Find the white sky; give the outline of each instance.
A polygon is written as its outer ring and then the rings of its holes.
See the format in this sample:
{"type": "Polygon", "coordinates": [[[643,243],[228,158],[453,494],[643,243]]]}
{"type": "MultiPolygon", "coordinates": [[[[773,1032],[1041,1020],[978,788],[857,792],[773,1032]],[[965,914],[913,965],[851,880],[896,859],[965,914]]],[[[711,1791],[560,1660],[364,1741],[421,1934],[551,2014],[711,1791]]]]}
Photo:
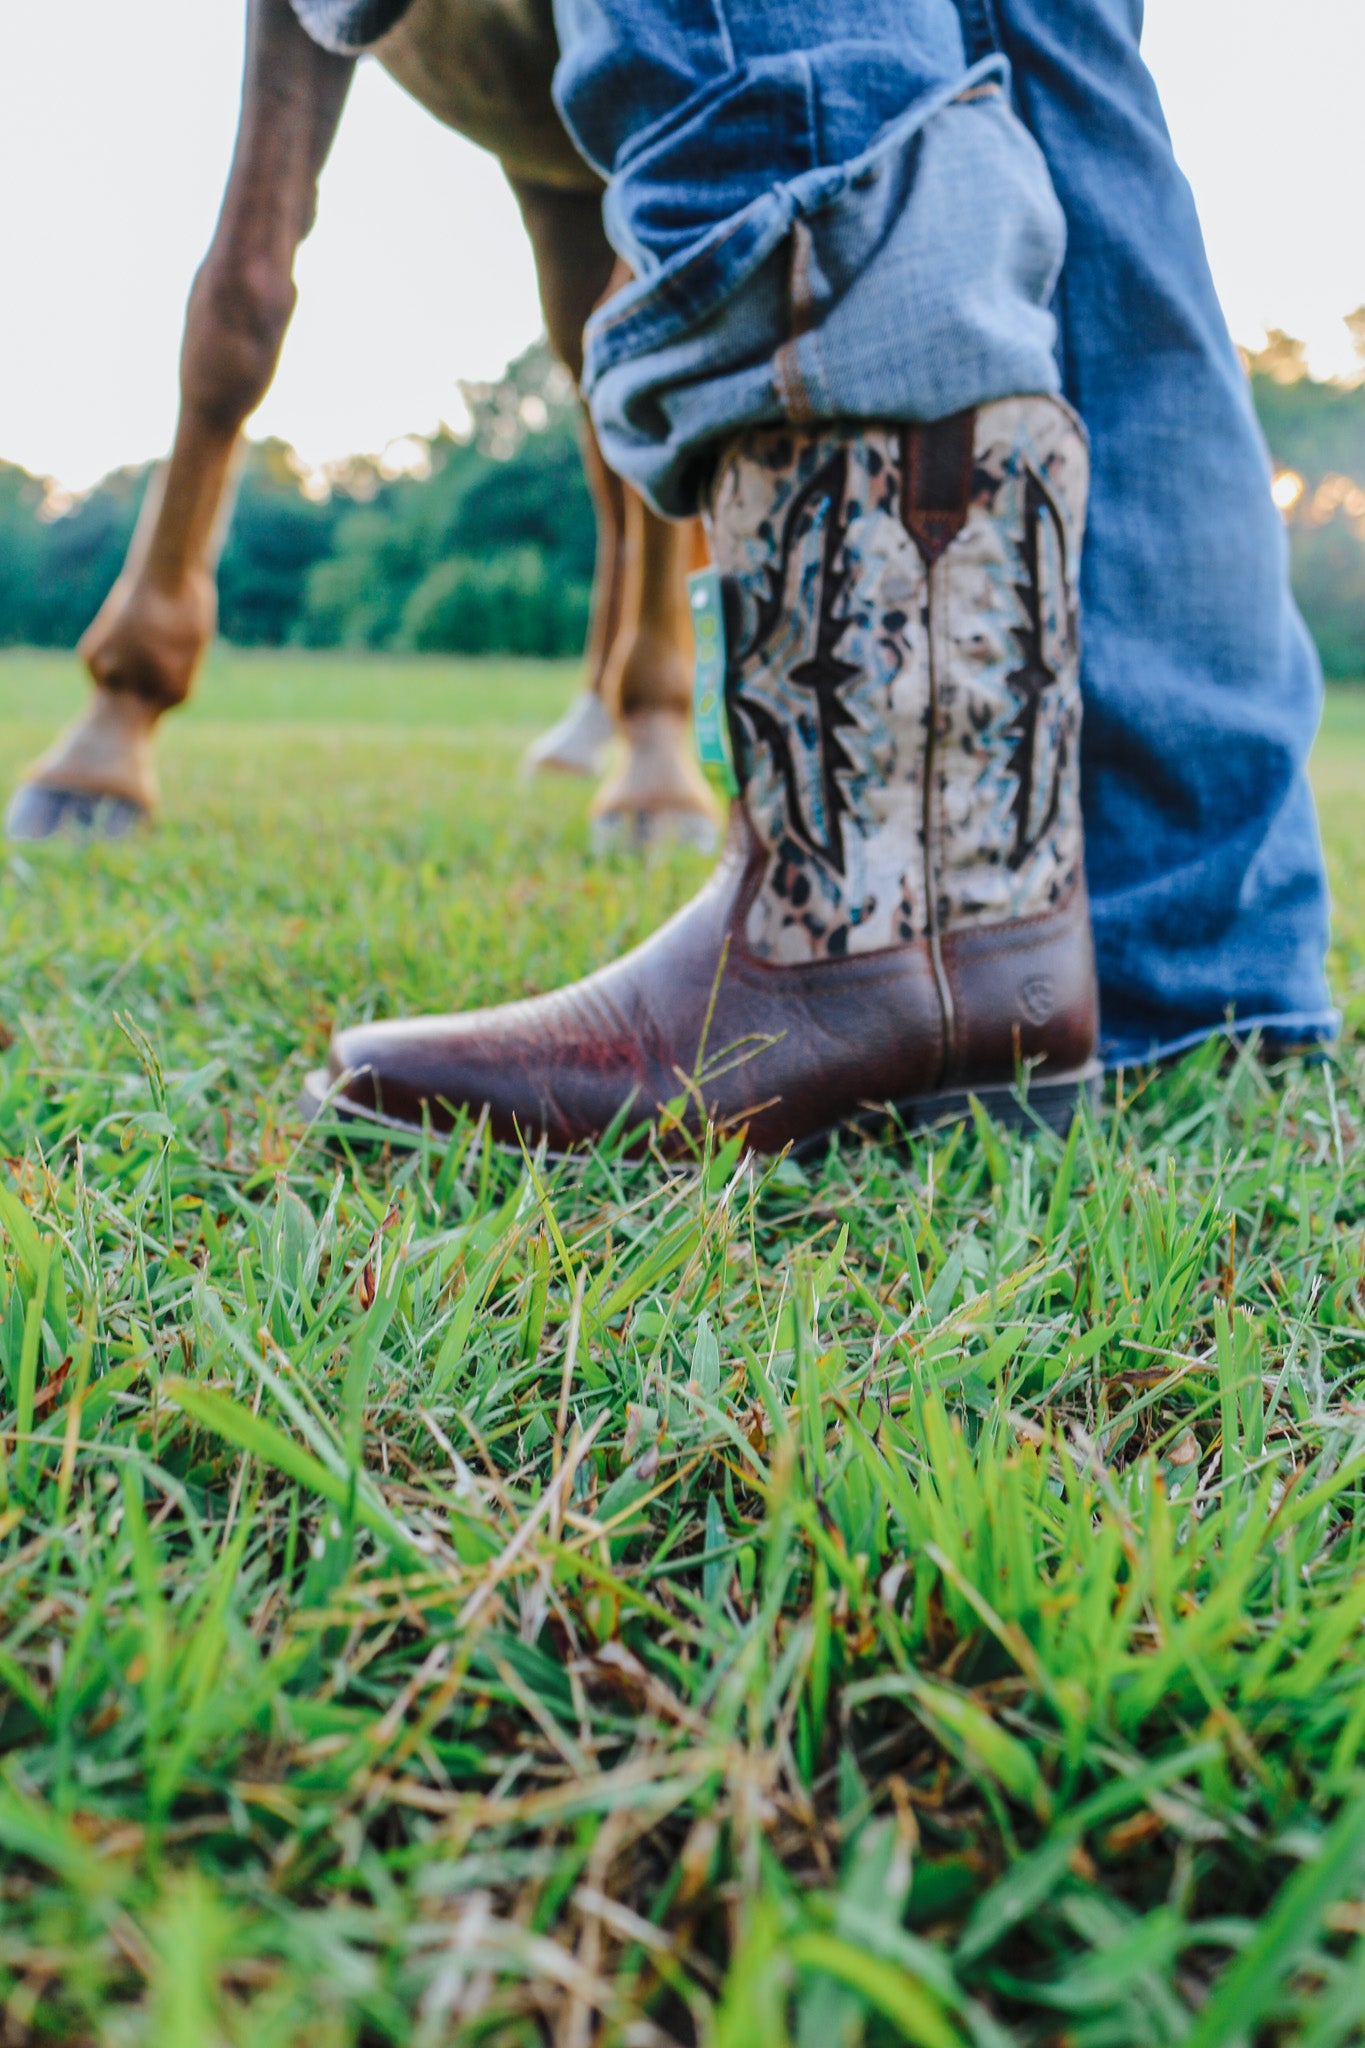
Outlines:
{"type": "MultiPolygon", "coordinates": [[[[235,124],[244,0],[0,0],[0,455],[80,488],[111,467],[164,449],[173,425],[180,326],[188,283],[212,231],[235,124]]],[[[371,450],[460,413],[456,379],[491,377],[540,328],[531,264],[515,207],[491,158],[435,126],[369,64],[358,81],[323,188],[320,224],[299,260],[300,307],[278,380],[252,427],[289,438],[310,462],[371,450]]],[[[1360,231],[1359,130],[1365,79],[1365,7],[1360,0],[1148,0],[1146,52],[1162,86],[1179,153],[1199,198],[1216,275],[1237,337],[1252,342],[1267,323],[1304,335],[1320,371],[1350,368],[1353,360],[1340,317],[1365,301],[1365,236],[1360,231]]]]}

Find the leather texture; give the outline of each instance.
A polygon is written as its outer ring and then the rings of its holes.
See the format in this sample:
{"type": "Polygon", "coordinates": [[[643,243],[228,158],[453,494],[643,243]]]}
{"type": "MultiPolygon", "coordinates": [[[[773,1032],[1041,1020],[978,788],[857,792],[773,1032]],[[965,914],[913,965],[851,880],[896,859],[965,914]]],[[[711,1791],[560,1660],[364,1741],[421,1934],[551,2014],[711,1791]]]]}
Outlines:
{"type": "Polygon", "coordinates": [[[725,689],[740,788],[720,865],[702,891],[643,946],[580,982],[543,998],[465,1014],[359,1026],[334,1039],[328,1066],[342,1105],[401,1124],[446,1129],[463,1110],[486,1110],[494,1138],[572,1149],[614,1127],[649,1128],[665,1148],[688,1148],[705,1127],[742,1128],[761,1153],[804,1144],[883,1108],[1012,1087],[1025,1068],[1045,1084],[1082,1078],[1094,1057],[1099,1011],[1074,770],[1080,705],[1074,588],[1084,519],[1085,443],[1067,408],[1044,398],[1008,400],[930,428],[855,426],[760,430],[738,441],[718,467],[710,524],[732,632],[725,689]]]}
{"type": "Polygon", "coordinates": [[[958,1027],[950,1057],[933,959],[927,943],[785,966],[754,958],[743,940],[747,904],[764,868],[762,852],[736,803],[721,864],[697,897],[640,947],[595,974],[547,997],[463,1014],[357,1026],[336,1036],[329,1053],[329,1074],[345,1081],[342,1100],[403,1124],[449,1130],[460,1109],[486,1107],[495,1139],[544,1141],[563,1151],[597,1137],[625,1111],[627,1124],[661,1121],[664,1148],[683,1149],[709,1120],[721,1129],[745,1125],[752,1146],[765,1154],[857,1120],[866,1110],[959,1088],[1010,1085],[1024,1062],[1040,1062],[1044,1077],[1081,1070],[1094,1052],[1097,1009],[1088,909],[1082,885],[1057,911],[1028,922],[950,933],[942,944],[958,1027]]]}

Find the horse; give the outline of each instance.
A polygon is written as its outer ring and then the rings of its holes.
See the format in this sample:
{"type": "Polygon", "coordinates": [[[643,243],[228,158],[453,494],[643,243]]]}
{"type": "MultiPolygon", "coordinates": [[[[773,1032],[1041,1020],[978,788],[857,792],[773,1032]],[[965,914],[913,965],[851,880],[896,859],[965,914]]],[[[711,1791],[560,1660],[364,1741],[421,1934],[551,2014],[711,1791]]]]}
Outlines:
{"type": "MultiPolygon", "coordinates": [[[[124,566],[78,649],[94,687],[84,712],[26,772],[8,811],[10,836],[34,840],[72,829],[115,838],[156,812],[155,732],[162,715],[187,701],[216,624],[216,567],[244,425],[270,387],[295,306],[294,257],[316,220],[319,178],[339,126],[357,58],[366,49],[430,114],[498,156],[528,230],[549,342],[578,381],[588,314],[625,277],[602,228],[600,177],[575,151],[550,96],[557,48],[550,0],[249,0],[240,121],[220,216],[190,294],[181,353],[179,414],[172,449],[151,483],[124,566]]],[[[685,578],[700,556],[699,529],[664,521],[604,464],[585,410],[582,449],[597,522],[597,556],[583,686],[564,718],[528,750],[524,767],[600,775],[614,729],[625,745],[590,806],[598,847],[674,839],[709,848],[716,812],[690,743],[691,633],[685,578]]]]}

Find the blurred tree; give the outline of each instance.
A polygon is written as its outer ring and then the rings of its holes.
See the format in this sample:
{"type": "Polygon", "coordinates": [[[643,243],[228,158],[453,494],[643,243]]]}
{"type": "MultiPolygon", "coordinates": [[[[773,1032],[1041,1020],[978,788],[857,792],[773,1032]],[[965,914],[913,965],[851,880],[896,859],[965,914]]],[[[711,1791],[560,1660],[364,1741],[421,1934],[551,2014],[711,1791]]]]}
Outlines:
{"type": "Polygon", "coordinates": [[[236,502],[219,570],[219,629],[225,638],[240,645],[282,645],[292,636],[298,616],[304,584],[309,571],[330,554],[347,501],[333,489],[320,496],[314,493],[294,451],[278,439],[248,446],[239,477],[236,502]]]}
{"type": "MultiPolygon", "coordinates": [[[[34,645],[73,646],[101,603],[122,563],[151,470],[150,465],[113,472],[94,490],[67,504],[44,483],[22,493],[23,502],[32,508],[32,525],[20,558],[25,562],[23,585],[18,600],[22,624],[7,612],[0,580],[0,639],[21,638],[34,645]]],[[[8,536],[2,554],[9,555],[8,536]]]]}
{"type": "Polygon", "coordinates": [[[1365,542],[1358,523],[1339,511],[1321,524],[1291,525],[1290,537],[1292,569],[1296,596],[1320,651],[1325,672],[1330,678],[1365,678],[1365,542]]]}
{"type": "Polygon", "coordinates": [[[407,602],[397,644],[413,650],[552,656],[578,650],[584,640],[588,619],[589,585],[563,580],[537,549],[522,545],[488,561],[454,556],[429,571],[407,602]]]}
{"type": "MultiPolygon", "coordinates": [[[[583,643],[596,535],[577,445],[578,405],[572,382],[542,341],[523,354],[496,383],[463,387],[472,426],[464,439],[445,431],[407,449],[415,474],[392,474],[370,458],[353,457],[320,478],[307,475],[291,449],[276,439],[247,447],[219,575],[220,631],[237,644],[436,648],[458,652],[574,653],[583,643]]],[[[73,647],[119,573],[151,467],[120,471],[70,503],[21,469],[0,464],[0,641],[73,647]]]]}
{"type": "Polygon", "coordinates": [[[1345,317],[1345,324],[1350,334],[1355,351],[1362,364],[1360,376],[1365,379],[1365,305],[1345,317]]]}
{"type": "Polygon", "coordinates": [[[1247,355],[1248,368],[1256,375],[1286,385],[1297,384],[1309,376],[1309,370],[1306,344],[1283,330],[1272,328],[1267,331],[1266,341],[1262,349],[1247,355]]]}
{"type": "Polygon", "coordinates": [[[314,645],[422,648],[427,651],[574,654],[584,639],[595,553],[595,522],[578,452],[579,408],[570,379],[542,341],[515,361],[498,384],[462,387],[472,423],[469,439],[443,432],[426,445],[425,477],[404,477],[382,484],[370,505],[346,512],[337,525],[334,551],[307,578],[297,636],[314,645]]]}
{"type": "MultiPolygon", "coordinates": [[[[595,545],[594,519],[578,453],[579,409],[572,383],[542,341],[519,357],[496,383],[463,386],[470,424],[464,437],[445,431],[404,449],[404,473],[358,456],[317,477],[307,475],[290,449],[276,440],[248,448],[220,573],[220,630],[236,643],[560,655],[576,653],[585,633],[595,545]]],[[[1348,322],[1363,357],[1360,378],[1328,382],[1311,377],[1303,344],[1279,331],[1247,363],[1253,397],[1277,468],[1297,477],[1282,481],[1296,591],[1332,676],[1365,674],[1365,307],[1348,322]]],[[[0,642],[73,646],[119,571],[149,469],[122,470],[71,503],[19,468],[0,464],[0,642]]]]}
{"type": "MultiPolygon", "coordinates": [[[[1277,470],[1291,471],[1303,484],[1285,495],[1294,590],[1329,677],[1365,677],[1365,423],[1365,371],[1357,379],[1316,380],[1309,373],[1305,345],[1280,331],[1270,332],[1264,349],[1247,357],[1253,399],[1277,470]]],[[[1346,321],[1359,352],[1365,352],[1365,311],[1364,307],[1346,321]]]]}
{"type": "Polygon", "coordinates": [[[37,607],[41,591],[46,536],[41,522],[47,491],[43,483],[15,465],[0,462],[0,644],[33,643],[37,638],[37,607]]]}
{"type": "Polygon", "coordinates": [[[1247,363],[1255,406],[1277,467],[1295,470],[1312,487],[1328,475],[1344,474],[1365,485],[1365,387],[1360,382],[1316,380],[1308,374],[1303,345],[1281,335],[1272,335],[1265,351],[1249,355],[1247,363]]]}

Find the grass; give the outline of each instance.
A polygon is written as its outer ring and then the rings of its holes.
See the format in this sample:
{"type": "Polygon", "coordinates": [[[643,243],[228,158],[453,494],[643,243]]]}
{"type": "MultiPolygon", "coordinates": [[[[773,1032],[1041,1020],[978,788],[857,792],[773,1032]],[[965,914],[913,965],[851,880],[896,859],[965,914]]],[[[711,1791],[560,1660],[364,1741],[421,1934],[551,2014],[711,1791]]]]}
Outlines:
{"type": "MultiPolygon", "coordinates": [[[[135,845],[11,853],[0,876],[0,1019],[13,1040],[0,1073],[0,2041],[173,2048],[473,2044],[1127,2048],[1333,2048],[1365,2035],[1365,1153],[1359,1141],[1365,1012],[1365,699],[1334,699],[1318,775],[1341,902],[1338,989],[1354,1025],[1338,1063],[1275,1074],[1201,1053],[1162,1078],[1139,1077],[1065,1144],[978,1130],[748,1176],[727,1151],[687,1175],[599,1156],[559,1166],[500,1157],[467,1130],[448,1147],[351,1162],[303,1136],[292,1103],[334,1015],[518,995],[610,956],[690,889],[699,864],[590,865],[579,788],[514,784],[515,753],[564,697],[564,671],[218,658],[198,710],[167,735],[167,823],[135,845]]],[[[5,783],[79,693],[70,665],[18,656],[0,662],[5,783]]]]}

